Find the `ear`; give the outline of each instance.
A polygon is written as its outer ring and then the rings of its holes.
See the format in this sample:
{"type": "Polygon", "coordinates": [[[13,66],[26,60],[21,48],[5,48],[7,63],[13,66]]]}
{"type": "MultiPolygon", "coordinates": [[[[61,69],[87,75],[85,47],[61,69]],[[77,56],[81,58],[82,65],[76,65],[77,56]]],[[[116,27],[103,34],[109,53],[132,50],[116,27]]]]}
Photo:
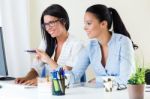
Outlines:
{"type": "Polygon", "coordinates": [[[106,22],[105,20],[101,22],[101,26],[104,28],[107,28],[108,25],[107,20],[106,22]]]}
{"type": "Polygon", "coordinates": [[[61,21],[64,26],[66,25],[66,23],[65,19],[61,18],[61,21]]]}

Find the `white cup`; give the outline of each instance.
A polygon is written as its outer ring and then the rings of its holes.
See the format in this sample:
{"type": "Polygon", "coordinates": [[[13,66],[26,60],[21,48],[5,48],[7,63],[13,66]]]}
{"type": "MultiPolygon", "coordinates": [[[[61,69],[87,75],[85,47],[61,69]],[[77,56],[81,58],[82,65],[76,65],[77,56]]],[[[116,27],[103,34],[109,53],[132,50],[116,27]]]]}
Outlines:
{"type": "Polygon", "coordinates": [[[103,82],[105,89],[106,92],[112,92],[113,84],[114,77],[110,76],[103,76],[105,77],[101,77],[103,78],[103,82]]]}

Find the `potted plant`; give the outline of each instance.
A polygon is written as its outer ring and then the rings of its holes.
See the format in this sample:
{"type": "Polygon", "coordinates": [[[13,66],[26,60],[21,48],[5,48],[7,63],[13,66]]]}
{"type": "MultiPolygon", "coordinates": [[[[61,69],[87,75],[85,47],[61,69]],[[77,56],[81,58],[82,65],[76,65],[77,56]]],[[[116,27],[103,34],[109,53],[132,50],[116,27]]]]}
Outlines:
{"type": "Polygon", "coordinates": [[[144,66],[140,67],[139,65],[136,65],[136,69],[135,73],[132,74],[128,81],[128,86],[129,98],[132,99],[144,99],[144,94],[145,80],[145,70],[144,66]]]}

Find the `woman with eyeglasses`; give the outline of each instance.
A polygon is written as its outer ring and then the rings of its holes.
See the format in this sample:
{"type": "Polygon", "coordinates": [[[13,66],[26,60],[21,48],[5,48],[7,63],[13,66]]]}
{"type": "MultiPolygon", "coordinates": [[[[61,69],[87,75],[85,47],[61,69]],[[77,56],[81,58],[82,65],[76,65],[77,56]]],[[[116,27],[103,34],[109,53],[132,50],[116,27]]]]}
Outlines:
{"type": "Polygon", "coordinates": [[[77,83],[79,80],[81,76],[85,71],[89,65],[92,66],[95,76],[96,77],[92,79],[88,82],[90,83],[96,83],[97,86],[103,86],[103,79],[101,79],[105,76],[113,76],[115,79],[116,84],[122,84],[126,85],[129,77],[132,71],[134,71],[135,64],[134,59],[134,48],[138,47],[132,42],[129,32],[126,29],[119,15],[116,10],[112,8],[108,8],[104,5],[100,4],[95,4],[97,5],[90,6],[86,11],[84,17],[85,26],[84,29],[87,33],[88,37],[91,39],[88,43],[86,48],[83,50],[81,52],[78,56],[80,57],[75,61],[73,70],[74,76],[73,82],[77,83]]]}
{"type": "Polygon", "coordinates": [[[80,41],[76,39],[68,33],[69,25],[69,18],[67,13],[65,9],[61,6],[57,4],[53,4],[43,11],[41,18],[41,27],[43,40],[40,45],[40,46],[36,51],[36,57],[34,61],[33,62],[31,71],[24,77],[16,79],[16,83],[20,84],[37,85],[37,78],[38,76],[49,75],[50,71],[60,68],[58,67],[63,67],[64,70],[71,70],[72,68],[72,63],[77,54],[82,46],[81,42],[80,41]],[[46,74],[42,72],[44,71],[42,70],[46,71],[46,74]]]}

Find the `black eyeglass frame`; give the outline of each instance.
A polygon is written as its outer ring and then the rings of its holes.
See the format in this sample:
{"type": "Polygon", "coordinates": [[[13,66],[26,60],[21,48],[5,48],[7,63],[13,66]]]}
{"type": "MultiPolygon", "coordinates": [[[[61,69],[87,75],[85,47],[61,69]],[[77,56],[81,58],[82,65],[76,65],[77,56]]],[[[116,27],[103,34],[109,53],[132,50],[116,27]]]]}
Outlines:
{"type": "Polygon", "coordinates": [[[42,24],[42,28],[46,29],[46,27],[54,27],[56,24],[56,22],[61,22],[65,20],[62,18],[52,21],[47,22],[49,23],[44,23],[42,24]]]}

